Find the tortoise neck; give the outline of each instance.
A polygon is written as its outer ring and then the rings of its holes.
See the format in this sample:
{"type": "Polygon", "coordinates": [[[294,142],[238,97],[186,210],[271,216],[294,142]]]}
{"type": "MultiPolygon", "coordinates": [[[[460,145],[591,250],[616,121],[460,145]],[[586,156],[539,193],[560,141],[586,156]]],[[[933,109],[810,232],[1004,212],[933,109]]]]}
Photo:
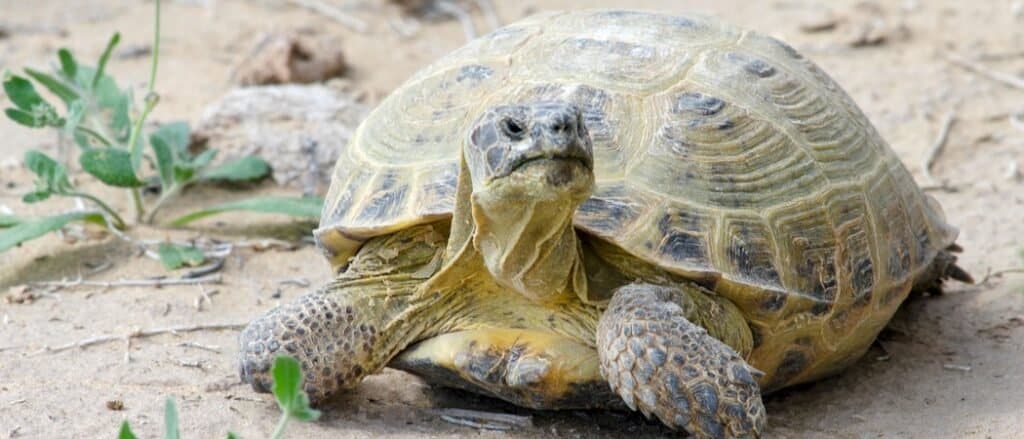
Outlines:
{"type": "Polygon", "coordinates": [[[465,160],[462,159],[449,241],[445,259],[445,266],[458,265],[473,257],[479,257],[496,284],[521,294],[535,301],[546,303],[563,301],[574,296],[585,297],[587,287],[581,246],[572,222],[576,208],[588,197],[593,175],[589,175],[589,184],[581,184],[570,190],[560,190],[548,186],[544,179],[530,178],[518,175],[476,190],[473,186],[465,160]]]}
{"type": "Polygon", "coordinates": [[[492,199],[485,195],[473,196],[472,213],[475,230],[472,238],[473,246],[481,255],[485,266],[498,284],[511,289],[538,302],[564,301],[586,290],[586,278],[582,260],[581,247],[572,222],[572,215],[577,205],[569,200],[554,199],[538,200],[516,200],[492,199]]]}

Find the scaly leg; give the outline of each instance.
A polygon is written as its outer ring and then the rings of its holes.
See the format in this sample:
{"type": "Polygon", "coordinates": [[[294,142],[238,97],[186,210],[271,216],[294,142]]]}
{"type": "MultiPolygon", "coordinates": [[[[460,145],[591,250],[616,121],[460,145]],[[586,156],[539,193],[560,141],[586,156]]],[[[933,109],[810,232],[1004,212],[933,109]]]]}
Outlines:
{"type": "Polygon", "coordinates": [[[422,317],[433,313],[439,315],[444,303],[440,294],[418,295],[420,285],[437,270],[446,237],[427,224],[368,241],[338,279],[317,291],[303,296],[293,302],[274,309],[253,321],[240,335],[240,374],[243,381],[251,384],[256,391],[269,392],[271,386],[270,367],[276,355],[287,354],[299,359],[305,378],[304,389],[315,403],[338,391],[354,387],[366,376],[377,372],[405,347],[423,337],[430,337],[435,325],[443,324],[438,319],[422,317]]]}
{"type": "Polygon", "coordinates": [[[759,437],[765,426],[765,413],[758,385],[754,377],[757,371],[750,367],[734,349],[708,334],[706,330],[690,322],[679,304],[688,302],[687,293],[682,289],[643,284],[632,284],[618,288],[598,325],[597,342],[602,372],[612,388],[631,408],[639,410],[647,416],[653,414],[668,426],[682,428],[699,438],[759,437]]]}

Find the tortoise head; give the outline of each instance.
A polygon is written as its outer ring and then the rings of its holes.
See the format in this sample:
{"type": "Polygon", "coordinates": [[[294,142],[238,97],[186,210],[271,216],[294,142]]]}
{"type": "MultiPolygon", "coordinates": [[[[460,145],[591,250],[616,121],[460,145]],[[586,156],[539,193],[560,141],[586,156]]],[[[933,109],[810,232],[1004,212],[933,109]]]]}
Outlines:
{"type": "Polygon", "coordinates": [[[466,210],[456,209],[456,219],[470,214],[473,228],[473,245],[480,254],[489,272],[498,283],[539,301],[552,300],[584,291],[586,282],[579,257],[573,219],[577,207],[589,197],[594,187],[593,149],[580,109],[569,102],[538,102],[525,104],[497,106],[486,111],[472,126],[465,144],[463,175],[460,180],[471,185],[471,192],[459,192],[470,195],[459,202],[466,210]]]}
{"type": "Polygon", "coordinates": [[[543,177],[538,187],[546,191],[562,191],[589,192],[593,182],[593,152],[590,137],[583,122],[582,112],[574,104],[554,101],[514,105],[504,105],[491,108],[478,119],[470,132],[465,153],[474,188],[477,192],[509,177],[520,181],[515,176],[543,177]]]}

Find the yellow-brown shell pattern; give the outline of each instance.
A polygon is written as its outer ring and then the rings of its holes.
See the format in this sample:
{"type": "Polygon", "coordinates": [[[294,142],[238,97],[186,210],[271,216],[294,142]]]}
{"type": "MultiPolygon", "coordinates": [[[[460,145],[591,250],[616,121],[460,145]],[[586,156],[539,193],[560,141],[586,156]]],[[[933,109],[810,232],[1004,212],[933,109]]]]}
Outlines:
{"type": "Polygon", "coordinates": [[[757,346],[747,360],[768,374],[762,381],[768,390],[832,373],[860,356],[906,296],[915,278],[957,235],[850,98],[824,72],[783,42],[701,16],[671,16],[630,11],[584,11],[536,16],[484,36],[421,71],[380,105],[359,129],[338,163],[317,236],[336,265],[342,265],[365,238],[451,216],[461,145],[473,120],[489,106],[534,100],[569,99],[583,109],[585,122],[593,137],[597,190],[578,210],[575,222],[580,230],[620,246],[636,256],[682,275],[716,279],[715,291],[734,301],[749,318],[757,346]]]}

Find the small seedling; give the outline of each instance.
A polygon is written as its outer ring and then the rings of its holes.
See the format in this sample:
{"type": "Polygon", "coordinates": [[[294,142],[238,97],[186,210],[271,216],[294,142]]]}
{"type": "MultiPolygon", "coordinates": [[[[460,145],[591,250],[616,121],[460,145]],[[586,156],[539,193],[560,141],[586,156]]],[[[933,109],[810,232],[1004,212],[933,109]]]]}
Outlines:
{"type": "Polygon", "coordinates": [[[311,408],[307,394],[302,389],[303,376],[298,361],[290,356],[278,356],[275,360],[271,370],[272,376],[274,381],[272,390],[282,411],[282,415],[271,437],[275,439],[282,437],[284,429],[292,418],[302,421],[310,421],[318,419],[322,413],[311,408]]]}
{"type": "MultiPolygon", "coordinates": [[[[273,393],[282,411],[282,415],[271,436],[272,439],[281,439],[286,426],[291,419],[302,421],[312,421],[318,419],[322,413],[309,407],[308,395],[302,390],[303,377],[300,366],[297,360],[289,356],[277,356],[271,370],[273,381],[273,393]]],[[[165,405],[165,439],[179,439],[180,432],[177,409],[172,398],[167,398],[165,405]]],[[[137,439],[127,421],[123,421],[118,435],[118,439],[137,439]]],[[[239,439],[234,433],[229,432],[226,439],[239,439]]]]}
{"type": "MultiPolygon", "coordinates": [[[[145,120],[159,102],[159,95],[154,91],[159,55],[160,31],[160,0],[156,4],[155,28],[151,69],[141,111],[133,111],[132,90],[120,88],[115,79],[106,73],[108,60],[120,41],[120,35],[116,33],[111,37],[94,67],[82,65],[69,50],[62,48],[57,53],[58,62],[51,73],[25,68],[23,76],[8,72],[4,74],[3,88],[13,106],[4,110],[9,119],[27,127],[56,129],[73,139],[80,149],[79,164],[84,171],[106,185],[127,190],[132,200],[136,222],[155,223],[158,212],[171,200],[191,185],[207,182],[248,182],[263,179],[271,173],[270,164],[256,156],[247,156],[218,165],[211,165],[218,151],[209,149],[196,153],[190,150],[190,131],[186,123],[169,123],[160,126],[146,136],[142,134],[145,120]],[[145,203],[141,194],[141,187],[159,185],[160,195],[150,206],[145,203]],[[64,104],[64,112],[60,111],[37,91],[35,83],[48,90],[64,104]],[[147,168],[146,164],[153,175],[144,175],[147,168]]],[[[25,165],[36,176],[35,189],[23,197],[25,203],[41,202],[56,196],[81,199],[94,207],[93,211],[68,213],[42,218],[19,218],[0,215],[0,252],[19,244],[57,230],[74,221],[92,222],[122,231],[130,227],[124,216],[98,197],[81,189],[71,181],[67,167],[44,153],[32,150],[25,155],[25,165]]],[[[322,199],[316,198],[260,197],[206,208],[171,221],[171,227],[179,227],[198,219],[219,213],[237,210],[283,214],[310,219],[318,218],[322,199]]],[[[194,247],[160,247],[161,260],[168,269],[201,263],[202,258],[194,247]]]]}

